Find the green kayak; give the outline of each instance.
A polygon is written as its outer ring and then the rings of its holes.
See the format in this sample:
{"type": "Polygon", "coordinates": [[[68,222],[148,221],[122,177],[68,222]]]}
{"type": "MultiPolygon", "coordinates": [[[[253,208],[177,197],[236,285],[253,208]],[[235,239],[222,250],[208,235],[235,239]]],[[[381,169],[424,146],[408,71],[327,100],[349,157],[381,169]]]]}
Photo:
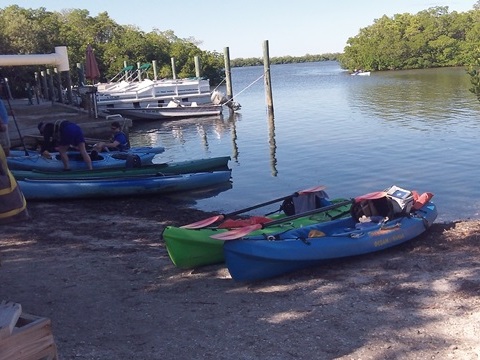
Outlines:
{"type": "Polygon", "coordinates": [[[228,167],[229,156],[220,157],[206,158],[186,161],[143,165],[137,168],[93,169],[95,170],[81,170],[61,172],[56,172],[36,170],[11,170],[14,176],[17,180],[32,179],[36,180],[41,179],[92,179],[136,177],[142,177],[156,175],[167,175],[209,171],[214,170],[226,170],[228,167]]]}
{"type": "MultiPolygon", "coordinates": [[[[169,255],[174,265],[180,268],[191,268],[224,262],[223,245],[224,241],[211,238],[210,236],[222,233],[233,229],[231,228],[205,227],[197,229],[192,229],[180,227],[168,226],[161,232],[169,255]]],[[[278,220],[285,217],[286,221],[274,226],[269,226],[261,230],[257,230],[250,233],[250,235],[267,234],[279,233],[287,230],[343,217],[349,215],[351,204],[347,199],[342,198],[331,200],[331,204],[340,204],[327,211],[320,211],[314,214],[290,220],[284,213],[268,216],[271,220],[278,220]]]]}

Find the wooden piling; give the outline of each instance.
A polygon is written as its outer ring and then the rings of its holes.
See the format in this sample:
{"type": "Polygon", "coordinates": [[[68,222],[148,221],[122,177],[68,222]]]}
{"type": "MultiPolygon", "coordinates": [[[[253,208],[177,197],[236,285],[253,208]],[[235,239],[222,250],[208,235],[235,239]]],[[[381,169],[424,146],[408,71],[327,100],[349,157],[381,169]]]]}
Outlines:
{"type": "Polygon", "coordinates": [[[271,84],[270,67],[269,51],[268,40],[265,40],[264,43],[263,47],[264,63],[264,73],[265,87],[267,107],[268,112],[272,117],[274,116],[274,112],[272,92],[271,84]]]}
{"type": "Polygon", "coordinates": [[[57,81],[56,83],[57,87],[58,98],[58,102],[63,103],[64,103],[63,93],[62,88],[62,83],[61,74],[55,66],[54,71],[57,81]]]}
{"type": "Polygon", "coordinates": [[[140,83],[142,80],[141,72],[142,73],[141,67],[141,63],[139,62],[137,62],[137,78],[140,83]]]}
{"type": "Polygon", "coordinates": [[[157,68],[157,62],[158,61],[154,60],[153,59],[152,64],[154,75],[154,80],[156,81],[158,79],[157,68]]]}
{"type": "Polygon", "coordinates": [[[200,61],[198,56],[194,56],[195,70],[197,79],[198,77],[199,79],[201,75],[200,68],[200,61]]]}
{"type": "Polygon", "coordinates": [[[225,46],[224,51],[224,59],[225,69],[226,89],[226,95],[228,100],[230,100],[233,98],[233,94],[231,78],[231,68],[230,63],[229,48],[225,46]]]}
{"type": "Polygon", "coordinates": [[[171,61],[172,73],[172,79],[176,79],[176,75],[175,58],[173,57],[171,57],[171,61]]]}

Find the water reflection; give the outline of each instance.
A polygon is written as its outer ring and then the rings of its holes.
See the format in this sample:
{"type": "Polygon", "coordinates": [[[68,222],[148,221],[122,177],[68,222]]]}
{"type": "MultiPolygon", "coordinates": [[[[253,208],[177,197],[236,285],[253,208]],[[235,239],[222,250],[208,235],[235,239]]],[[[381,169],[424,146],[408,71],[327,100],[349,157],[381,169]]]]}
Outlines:
{"type": "Polygon", "coordinates": [[[277,165],[276,152],[275,130],[275,126],[274,117],[272,113],[268,113],[268,118],[269,138],[270,158],[270,162],[271,166],[272,176],[276,177],[278,173],[276,166],[277,165]]]}
{"type": "Polygon", "coordinates": [[[423,130],[427,127],[457,124],[470,116],[472,111],[477,111],[478,105],[469,90],[469,77],[465,72],[464,68],[450,68],[446,69],[410,70],[375,73],[370,77],[356,77],[348,88],[347,96],[351,109],[369,117],[373,116],[381,119],[398,123],[411,129],[423,130]]]}
{"type": "MultiPolygon", "coordinates": [[[[228,212],[289,193],[318,184],[327,184],[331,189],[331,193],[340,196],[352,196],[384,188],[393,184],[422,191],[433,191],[439,210],[439,221],[463,217],[479,217],[480,191],[475,181],[480,175],[480,170],[472,163],[477,157],[478,116],[480,105],[474,95],[468,91],[470,85],[463,69],[447,69],[400,71],[374,73],[369,77],[354,77],[343,72],[335,62],[281,65],[272,67],[272,84],[275,103],[275,118],[269,117],[265,107],[263,87],[258,83],[242,93],[238,99],[243,106],[241,112],[217,117],[139,123],[135,122],[131,134],[132,146],[164,146],[167,150],[159,156],[159,162],[180,161],[204,157],[231,156],[233,186],[232,190],[204,200],[196,200],[196,206],[201,209],[228,212]]],[[[234,68],[232,73],[234,89],[245,89],[264,67],[234,68]]]]}
{"type": "Polygon", "coordinates": [[[238,162],[238,155],[239,153],[237,139],[237,135],[236,124],[237,120],[241,120],[241,114],[239,113],[230,112],[228,120],[229,126],[230,124],[230,129],[232,136],[231,135],[232,141],[232,156],[231,154],[232,159],[236,162],[238,162]]]}
{"type": "Polygon", "coordinates": [[[215,197],[222,193],[226,192],[234,187],[231,182],[227,182],[215,186],[182,192],[166,194],[162,194],[162,198],[168,198],[174,200],[179,203],[190,205],[194,205],[198,200],[204,200],[210,198],[215,197]]]}

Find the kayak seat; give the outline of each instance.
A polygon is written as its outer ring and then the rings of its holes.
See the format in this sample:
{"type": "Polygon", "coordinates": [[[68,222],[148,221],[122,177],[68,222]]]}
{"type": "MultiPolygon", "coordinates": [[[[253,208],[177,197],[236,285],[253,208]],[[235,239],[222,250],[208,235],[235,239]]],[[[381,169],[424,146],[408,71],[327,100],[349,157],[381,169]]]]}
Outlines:
{"type": "Polygon", "coordinates": [[[141,159],[138,155],[134,154],[127,154],[126,162],[125,166],[127,167],[125,168],[140,168],[142,165],[141,159]]]}
{"type": "Polygon", "coordinates": [[[280,210],[284,212],[288,216],[298,214],[312,210],[321,208],[332,204],[329,200],[327,193],[323,190],[319,190],[321,191],[313,192],[301,193],[296,196],[290,197],[283,201],[280,210]]]}
{"type": "Polygon", "coordinates": [[[358,222],[360,218],[364,217],[368,218],[373,217],[380,217],[384,218],[387,217],[392,219],[394,214],[393,207],[390,200],[385,196],[381,198],[375,199],[363,200],[352,205],[351,210],[351,214],[354,219],[358,222]]]}

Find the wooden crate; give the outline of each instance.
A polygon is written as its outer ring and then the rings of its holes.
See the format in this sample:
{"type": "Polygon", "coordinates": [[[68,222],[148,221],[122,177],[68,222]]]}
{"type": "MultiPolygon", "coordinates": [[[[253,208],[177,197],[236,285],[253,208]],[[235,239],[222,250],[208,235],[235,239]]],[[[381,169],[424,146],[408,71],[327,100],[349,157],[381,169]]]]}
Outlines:
{"type": "Polygon", "coordinates": [[[22,312],[22,308],[20,304],[2,301],[0,304],[0,359],[17,360],[58,360],[57,351],[52,332],[50,319],[29,314],[22,312]]]}

